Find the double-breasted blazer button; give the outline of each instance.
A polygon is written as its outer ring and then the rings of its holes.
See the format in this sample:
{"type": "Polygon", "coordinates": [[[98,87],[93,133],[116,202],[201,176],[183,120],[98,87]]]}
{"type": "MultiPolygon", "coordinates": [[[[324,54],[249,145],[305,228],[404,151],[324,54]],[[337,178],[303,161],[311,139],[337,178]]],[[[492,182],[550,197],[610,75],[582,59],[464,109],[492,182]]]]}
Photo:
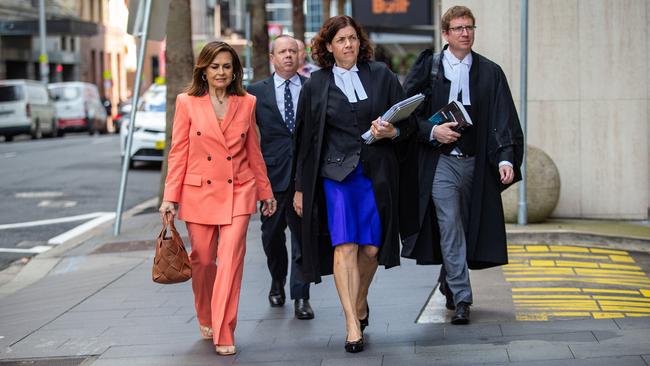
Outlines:
{"type": "Polygon", "coordinates": [[[201,134],[201,132],[199,131],[197,131],[197,135],[200,136],[201,134]]]}
{"type": "Polygon", "coordinates": [[[211,184],[211,180],[207,180],[207,184],[211,184]]]}
{"type": "Polygon", "coordinates": [[[359,150],[358,152],[357,150],[356,155],[359,156],[360,154],[359,150]]]}
{"type": "Polygon", "coordinates": [[[211,156],[208,156],[207,159],[209,161],[211,161],[211,156]]]}
{"type": "Polygon", "coordinates": [[[231,184],[232,183],[232,179],[228,179],[228,183],[231,184]]]}
{"type": "Polygon", "coordinates": [[[241,136],[241,138],[244,138],[245,137],[245,133],[242,133],[241,136]]]}
{"type": "Polygon", "coordinates": [[[232,158],[233,157],[229,156],[227,158],[228,161],[232,160],[232,158]]]}

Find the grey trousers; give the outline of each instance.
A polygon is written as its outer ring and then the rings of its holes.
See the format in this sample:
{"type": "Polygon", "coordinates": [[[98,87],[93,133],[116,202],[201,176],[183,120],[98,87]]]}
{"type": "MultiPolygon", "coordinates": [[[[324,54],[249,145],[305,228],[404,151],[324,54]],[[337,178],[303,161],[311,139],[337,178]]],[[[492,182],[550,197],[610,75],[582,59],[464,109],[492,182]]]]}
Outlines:
{"type": "Polygon", "coordinates": [[[453,295],[455,305],[461,302],[472,303],[472,293],[466,257],[466,234],[469,223],[469,212],[475,159],[473,157],[460,159],[452,156],[440,155],[434,177],[432,188],[432,197],[435,207],[440,233],[440,243],[443,260],[443,267],[440,274],[446,274],[446,279],[449,289],[453,295]]]}

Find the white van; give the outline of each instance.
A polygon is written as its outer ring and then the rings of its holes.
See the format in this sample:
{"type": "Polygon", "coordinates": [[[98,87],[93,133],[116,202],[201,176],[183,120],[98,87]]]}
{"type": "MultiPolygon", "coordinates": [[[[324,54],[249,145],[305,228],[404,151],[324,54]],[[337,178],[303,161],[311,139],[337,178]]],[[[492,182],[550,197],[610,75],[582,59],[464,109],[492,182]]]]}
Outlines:
{"type": "Polygon", "coordinates": [[[91,135],[96,131],[103,133],[108,132],[107,127],[107,119],[106,110],[101,101],[97,87],[93,84],[82,82],[62,82],[60,83],[52,83],[48,85],[51,94],[56,108],[56,114],[58,122],[58,127],[60,131],[88,131],[91,135]]]}
{"type": "Polygon", "coordinates": [[[57,126],[54,107],[50,99],[47,88],[43,83],[32,80],[27,80],[17,79],[15,80],[0,80],[0,135],[4,135],[6,141],[11,141],[15,135],[22,134],[29,134],[35,139],[45,136],[57,136],[57,126]]]}

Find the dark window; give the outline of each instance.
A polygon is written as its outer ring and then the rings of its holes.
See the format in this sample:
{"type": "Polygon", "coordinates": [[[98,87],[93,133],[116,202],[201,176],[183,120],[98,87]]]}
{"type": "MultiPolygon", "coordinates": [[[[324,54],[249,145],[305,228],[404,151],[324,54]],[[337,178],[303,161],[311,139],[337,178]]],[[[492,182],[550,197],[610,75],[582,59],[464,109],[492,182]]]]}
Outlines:
{"type": "Polygon", "coordinates": [[[16,101],[24,99],[23,87],[12,85],[7,86],[0,86],[0,102],[16,101]]]}
{"type": "Polygon", "coordinates": [[[159,60],[158,56],[152,56],[151,61],[152,78],[152,82],[155,82],[155,80],[159,74],[160,69],[159,60]]]}

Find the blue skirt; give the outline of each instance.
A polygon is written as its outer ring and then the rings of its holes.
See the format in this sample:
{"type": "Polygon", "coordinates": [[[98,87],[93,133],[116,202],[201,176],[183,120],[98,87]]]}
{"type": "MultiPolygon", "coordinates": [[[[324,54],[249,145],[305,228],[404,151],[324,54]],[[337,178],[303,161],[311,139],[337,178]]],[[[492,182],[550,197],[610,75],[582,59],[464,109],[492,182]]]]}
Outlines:
{"type": "Polygon", "coordinates": [[[323,180],[327,211],[329,230],[333,246],[348,243],[355,243],[359,245],[372,245],[377,247],[381,246],[381,225],[371,180],[363,175],[360,165],[341,182],[325,178],[323,180]]]}

